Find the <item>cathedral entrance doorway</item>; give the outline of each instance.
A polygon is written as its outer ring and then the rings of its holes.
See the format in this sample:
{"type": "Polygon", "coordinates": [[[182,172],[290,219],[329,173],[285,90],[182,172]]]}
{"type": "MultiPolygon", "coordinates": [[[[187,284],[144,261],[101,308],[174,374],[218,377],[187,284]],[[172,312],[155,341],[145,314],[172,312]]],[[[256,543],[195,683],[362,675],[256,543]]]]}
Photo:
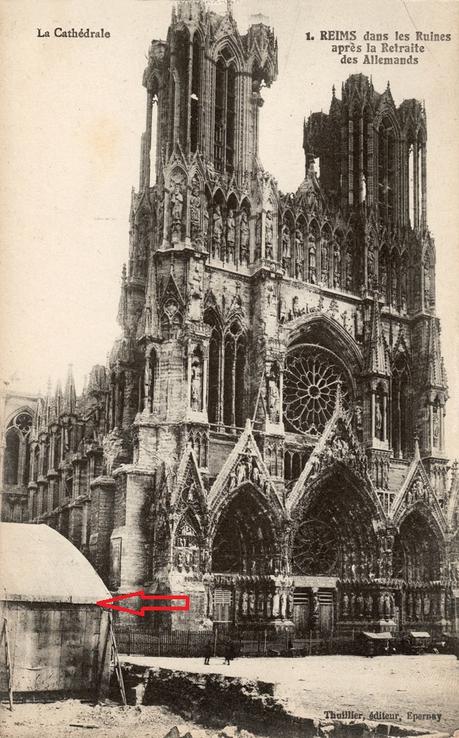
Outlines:
{"type": "Polygon", "coordinates": [[[306,637],[312,632],[318,633],[323,637],[327,637],[332,633],[335,623],[335,603],[336,579],[332,577],[319,577],[297,576],[294,578],[293,613],[293,620],[295,627],[295,633],[297,637],[306,637]]]}
{"type": "Polygon", "coordinates": [[[273,532],[268,513],[260,503],[258,493],[250,483],[242,486],[229,503],[221,515],[214,534],[212,549],[212,568],[214,572],[250,575],[261,575],[271,573],[273,564],[273,532]]]}
{"type": "Polygon", "coordinates": [[[447,617],[445,606],[445,589],[441,582],[442,545],[435,524],[419,511],[415,509],[402,521],[394,543],[393,566],[394,576],[404,581],[404,587],[400,602],[400,626],[405,628],[423,626],[427,628],[436,623],[441,624],[447,617]]]}
{"type": "Polygon", "coordinates": [[[239,624],[250,628],[268,625],[270,621],[286,619],[290,615],[291,603],[287,582],[280,574],[280,552],[276,543],[274,518],[260,492],[250,483],[245,483],[237,490],[222,512],[215,527],[212,543],[213,613],[214,622],[239,624]]]}
{"type": "Polygon", "coordinates": [[[378,576],[378,542],[375,530],[376,513],[373,502],[348,474],[345,470],[336,465],[318,485],[305,495],[305,501],[297,516],[292,548],[292,572],[295,584],[294,607],[294,616],[297,629],[316,631],[326,637],[341,621],[360,622],[369,621],[377,617],[375,606],[374,581],[378,576]]]}

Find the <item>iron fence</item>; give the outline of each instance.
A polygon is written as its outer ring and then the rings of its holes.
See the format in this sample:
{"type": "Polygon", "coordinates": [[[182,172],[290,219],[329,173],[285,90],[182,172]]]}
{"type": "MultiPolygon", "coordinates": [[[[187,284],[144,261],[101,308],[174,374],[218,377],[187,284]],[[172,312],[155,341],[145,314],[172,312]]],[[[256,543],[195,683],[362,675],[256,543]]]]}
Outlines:
{"type": "Polygon", "coordinates": [[[306,637],[292,639],[288,632],[276,633],[267,630],[247,631],[235,631],[227,628],[215,626],[213,632],[191,631],[177,631],[170,633],[159,633],[133,626],[116,626],[116,637],[120,653],[132,655],[192,657],[203,656],[210,644],[212,656],[223,656],[229,640],[232,642],[235,655],[243,657],[268,656],[298,656],[328,654],[350,654],[359,653],[360,645],[353,635],[345,636],[318,637],[312,632],[306,637]]]}

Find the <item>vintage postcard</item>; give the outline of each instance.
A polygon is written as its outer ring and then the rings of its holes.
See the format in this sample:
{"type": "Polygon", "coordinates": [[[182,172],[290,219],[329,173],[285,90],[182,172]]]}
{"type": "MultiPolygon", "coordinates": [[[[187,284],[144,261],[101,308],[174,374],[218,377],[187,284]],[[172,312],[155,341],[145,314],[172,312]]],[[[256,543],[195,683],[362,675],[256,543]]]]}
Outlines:
{"type": "Polygon", "coordinates": [[[458,1],[294,0],[65,0],[0,0],[1,47],[0,174],[1,197],[0,381],[0,734],[7,736],[129,736],[133,731],[157,738],[244,738],[459,734],[459,446],[459,247],[459,95],[459,5],[458,1]]]}

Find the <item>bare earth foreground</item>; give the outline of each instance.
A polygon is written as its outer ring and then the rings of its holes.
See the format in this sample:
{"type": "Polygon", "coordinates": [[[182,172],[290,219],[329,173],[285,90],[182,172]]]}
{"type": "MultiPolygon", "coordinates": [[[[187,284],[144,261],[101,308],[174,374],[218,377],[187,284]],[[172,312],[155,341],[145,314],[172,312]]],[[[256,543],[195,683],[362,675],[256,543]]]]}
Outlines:
{"type": "MultiPolygon", "coordinates": [[[[459,663],[454,656],[423,655],[382,657],[367,659],[359,657],[333,656],[286,659],[282,658],[236,659],[229,667],[223,665],[221,658],[211,659],[210,667],[204,667],[202,659],[156,658],[128,656],[121,657],[126,661],[184,671],[217,673],[275,683],[275,695],[286,701],[291,711],[298,715],[325,719],[325,711],[355,710],[370,720],[370,712],[398,713],[401,723],[452,734],[459,726],[459,663]],[[412,720],[406,716],[410,713],[441,713],[440,720],[412,720]]],[[[160,706],[123,707],[113,706],[92,706],[73,699],[60,702],[41,704],[17,704],[12,714],[3,704],[0,719],[0,736],[7,738],[57,738],[61,736],[105,738],[125,738],[134,734],[154,738],[161,738],[176,724],[182,737],[189,730],[194,738],[215,738],[218,731],[194,725],[160,706]]],[[[393,722],[386,718],[374,718],[386,722],[393,722]]]]}
{"type": "Polygon", "coordinates": [[[120,657],[127,662],[195,672],[213,672],[275,683],[275,696],[285,699],[291,712],[299,716],[325,719],[327,711],[353,710],[362,713],[364,719],[409,724],[435,731],[453,732],[459,728],[459,662],[454,655],[425,655],[418,656],[395,655],[390,657],[324,656],[297,658],[238,658],[227,667],[221,658],[213,658],[209,667],[204,666],[203,659],[189,658],[126,656],[120,657]],[[414,719],[408,713],[441,713],[440,720],[414,719]],[[370,717],[371,711],[398,714],[398,719],[392,720],[386,716],[370,717]]]}

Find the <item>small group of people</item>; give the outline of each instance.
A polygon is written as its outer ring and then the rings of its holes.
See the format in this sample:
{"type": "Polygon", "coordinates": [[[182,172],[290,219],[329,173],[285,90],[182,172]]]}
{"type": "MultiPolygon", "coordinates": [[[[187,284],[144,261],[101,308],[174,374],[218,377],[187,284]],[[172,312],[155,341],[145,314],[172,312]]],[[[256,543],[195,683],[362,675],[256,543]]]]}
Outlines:
{"type": "MultiPolygon", "coordinates": [[[[224,651],[224,665],[230,665],[232,660],[235,658],[236,652],[235,647],[232,640],[228,639],[225,644],[224,651]]],[[[213,654],[213,645],[211,641],[208,641],[204,648],[204,665],[210,665],[210,659],[213,654]]]]}

